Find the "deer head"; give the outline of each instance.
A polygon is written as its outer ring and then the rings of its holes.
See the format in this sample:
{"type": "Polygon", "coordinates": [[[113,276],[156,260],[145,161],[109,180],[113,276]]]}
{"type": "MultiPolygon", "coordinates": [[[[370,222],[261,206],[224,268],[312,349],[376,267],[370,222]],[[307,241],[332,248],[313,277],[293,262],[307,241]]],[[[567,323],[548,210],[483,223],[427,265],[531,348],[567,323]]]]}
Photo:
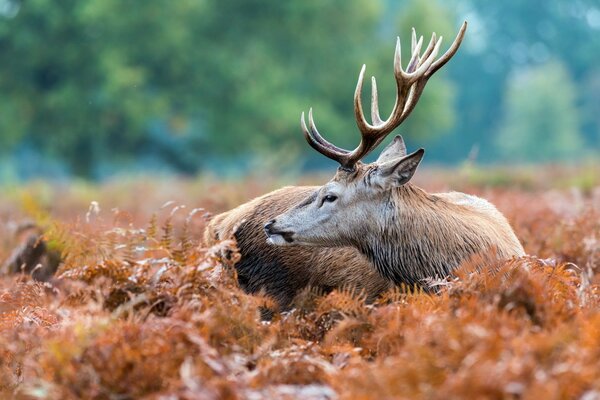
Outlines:
{"type": "Polygon", "coordinates": [[[325,156],[338,162],[340,166],[335,176],[300,204],[266,224],[265,231],[271,244],[284,245],[339,246],[356,244],[357,234],[366,224],[377,224],[394,218],[394,211],[390,210],[389,200],[393,190],[406,184],[412,177],[424,154],[424,150],[420,149],[408,155],[401,136],[397,136],[384,150],[374,163],[365,164],[360,161],[376,147],[410,115],[419,99],[429,78],[449,61],[458,49],[463,39],[467,26],[464,22],[451,46],[441,57],[437,58],[442,40],[433,33],[426,50],[421,54],[423,36],[417,39],[414,28],[412,34],[411,56],[405,71],[402,66],[400,38],[397,40],[394,61],[394,72],[397,90],[395,103],[390,116],[383,122],[379,114],[376,80],[372,78],[371,123],[366,122],[361,102],[361,95],[365,70],[364,64],[360,72],[354,96],[354,111],[361,138],[358,147],[351,151],[337,147],[323,138],[315,126],[312,110],[309,110],[307,128],[303,112],[301,118],[301,125],[304,135],[310,146],[325,156]]]}

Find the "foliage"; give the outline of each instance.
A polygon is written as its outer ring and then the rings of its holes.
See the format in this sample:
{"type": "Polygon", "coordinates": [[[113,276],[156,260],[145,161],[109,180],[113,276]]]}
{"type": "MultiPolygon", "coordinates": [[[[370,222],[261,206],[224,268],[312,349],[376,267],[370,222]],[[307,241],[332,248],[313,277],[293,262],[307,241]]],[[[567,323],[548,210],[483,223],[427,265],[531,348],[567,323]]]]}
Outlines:
{"type": "MultiPolygon", "coordinates": [[[[458,0],[444,3],[451,6],[457,18],[469,20],[469,30],[461,53],[448,67],[448,73],[457,90],[457,107],[453,112],[457,121],[449,135],[432,142],[428,147],[433,157],[448,161],[465,159],[474,143],[480,148],[479,159],[484,162],[491,160],[505,161],[498,145],[498,137],[505,128],[502,116],[510,112],[506,107],[516,107],[507,98],[506,88],[517,85],[513,79],[521,75],[521,71],[541,67],[552,60],[564,66],[566,75],[573,79],[573,88],[577,102],[577,115],[570,117],[585,121],[584,126],[576,125],[573,140],[583,137],[586,147],[597,152],[599,146],[597,116],[600,110],[592,86],[596,80],[598,57],[600,53],[600,12],[596,1],[565,2],[560,0],[533,0],[524,2],[519,0],[491,1],[458,0]]],[[[548,87],[537,85],[536,90],[524,93],[522,103],[529,99],[531,103],[545,95],[554,98],[557,104],[563,94],[559,90],[548,94],[548,87]]],[[[538,150],[536,145],[527,150],[530,154],[538,150]]],[[[540,121],[528,121],[529,126],[534,125],[540,121]]]]}
{"type": "MultiPolygon", "coordinates": [[[[278,184],[262,180],[216,185],[209,181],[112,182],[99,187],[44,188],[40,185],[13,189],[0,204],[0,257],[5,258],[15,244],[10,235],[14,220],[37,217],[46,229],[45,238],[60,245],[63,261],[56,279],[48,284],[36,283],[26,276],[0,276],[0,398],[195,398],[464,398],[468,397],[571,398],[592,397],[600,391],[598,331],[600,327],[600,187],[559,189],[542,174],[532,173],[524,189],[489,187],[476,180],[462,179],[462,187],[451,182],[463,172],[447,171],[447,176],[423,174],[420,184],[430,189],[448,185],[486,197],[500,208],[511,222],[530,256],[501,263],[479,258],[460,267],[455,278],[432,282],[437,294],[397,287],[372,304],[343,290],[324,295],[309,290],[299,296],[295,309],[268,322],[260,321],[260,307],[270,305],[270,299],[245,295],[237,286],[233,264],[238,256],[233,242],[224,242],[209,250],[199,245],[205,218],[201,205],[216,212],[278,184]],[[125,186],[138,194],[137,200],[121,197],[125,186]],[[90,198],[100,201],[87,209],[90,198]]],[[[557,169],[546,173],[562,178],[577,171],[557,169]]]]}
{"type": "MultiPolygon", "coordinates": [[[[0,51],[4,57],[0,67],[0,154],[0,180],[47,176],[75,175],[100,179],[120,171],[164,171],[192,173],[202,168],[224,169],[252,165],[251,158],[274,158],[271,164],[278,167],[305,159],[311,167],[326,163],[303,143],[298,124],[300,112],[314,106],[316,119],[325,135],[343,147],[355,147],[357,136],[352,114],[352,95],[360,64],[367,63],[369,73],[378,77],[383,112],[388,112],[394,95],[391,62],[394,36],[402,36],[406,53],[411,26],[427,38],[431,30],[443,35],[447,45],[464,18],[471,23],[462,50],[431,82],[416,110],[401,131],[407,136],[426,140],[432,158],[441,161],[463,160],[473,144],[480,144],[482,160],[501,160],[505,154],[495,145],[506,130],[534,129],[549,115],[526,110],[541,99],[551,104],[567,103],[561,114],[573,142],[564,141],[565,147],[598,149],[598,65],[600,12],[593,1],[564,2],[559,0],[484,2],[457,0],[449,2],[340,0],[325,2],[313,0],[299,2],[222,0],[183,1],[37,0],[0,0],[0,51]],[[572,79],[565,93],[577,99],[577,111],[560,90],[552,92],[549,85],[530,84],[526,93],[513,93],[523,69],[557,80],[565,74],[572,79]],[[543,68],[550,59],[563,66],[543,68]]],[[[553,158],[555,154],[526,141],[526,155],[540,153],[539,159],[553,158]]]]}
{"type": "Polygon", "coordinates": [[[328,2],[307,1],[295,4],[285,2],[181,1],[132,2],[95,0],[56,2],[38,0],[20,3],[20,9],[15,18],[0,20],[0,50],[10,62],[0,65],[1,108],[12,112],[3,114],[0,124],[7,149],[24,146],[68,160],[74,173],[84,176],[99,176],[107,161],[125,166],[141,154],[150,162],[156,158],[183,172],[194,172],[210,154],[205,148],[209,143],[211,152],[232,157],[251,149],[257,150],[281,145],[283,137],[292,149],[302,141],[298,133],[298,114],[310,103],[317,108],[326,125],[331,121],[335,132],[351,124],[340,117],[340,104],[351,105],[351,82],[355,79],[356,55],[367,46],[366,39],[375,28],[376,3],[361,0],[328,2]],[[335,24],[329,17],[336,14],[335,24]]]}
{"type": "Polygon", "coordinates": [[[507,100],[506,113],[498,139],[498,146],[508,159],[531,162],[540,161],[552,161],[576,159],[581,155],[583,141],[579,134],[580,123],[576,106],[575,89],[564,66],[556,62],[550,62],[544,65],[523,71],[517,77],[510,81],[510,85],[507,89],[506,102],[507,100]]]}

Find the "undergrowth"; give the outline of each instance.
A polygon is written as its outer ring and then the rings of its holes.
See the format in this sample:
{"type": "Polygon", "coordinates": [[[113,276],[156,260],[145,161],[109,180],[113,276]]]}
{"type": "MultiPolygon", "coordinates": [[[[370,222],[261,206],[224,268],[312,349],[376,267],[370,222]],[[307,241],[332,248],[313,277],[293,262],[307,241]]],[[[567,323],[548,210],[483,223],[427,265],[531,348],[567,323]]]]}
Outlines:
{"type": "MultiPolygon", "coordinates": [[[[0,398],[35,399],[148,399],[343,398],[351,399],[420,398],[508,398],[539,399],[597,397],[600,392],[600,189],[515,191],[477,187],[473,191],[491,200],[506,214],[530,256],[499,263],[483,259],[461,266],[454,277],[434,282],[438,293],[396,287],[369,305],[362,296],[342,290],[325,295],[306,289],[291,312],[275,315],[271,321],[261,321],[261,309],[272,304],[269,298],[244,294],[237,285],[234,265],[239,256],[234,242],[228,241],[207,249],[199,242],[207,215],[203,209],[190,209],[172,201],[159,206],[160,196],[133,212],[103,207],[102,201],[68,214],[63,204],[41,203],[31,196],[24,203],[26,210],[4,204],[0,210],[4,219],[2,256],[14,246],[9,225],[16,217],[32,218],[44,228],[44,239],[61,254],[62,262],[54,280],[47,283],[34,282],[28,275],[6,275],[0,279],[0,398]]],[[[200,207],[218,203],[206,197],[192,203],[200,207]]],[[[199,190],[182,188],[182,193],[196,194],[199,190]]],[[[65,196],[67,205],[82,201],[65,196]]]]}

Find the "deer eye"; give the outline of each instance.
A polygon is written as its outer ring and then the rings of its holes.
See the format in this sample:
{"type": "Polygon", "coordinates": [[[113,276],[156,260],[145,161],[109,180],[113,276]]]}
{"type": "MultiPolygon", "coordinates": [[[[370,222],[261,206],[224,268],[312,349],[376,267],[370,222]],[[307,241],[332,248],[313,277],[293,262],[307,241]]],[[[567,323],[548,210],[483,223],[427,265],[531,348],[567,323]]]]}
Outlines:
{"type": "Polygon", "coordinates": [[[323,202],[329,202],[331,203],[336,201],[337,200],[337,196],[333,195],[327,195],[323,198],[323,202]]]}

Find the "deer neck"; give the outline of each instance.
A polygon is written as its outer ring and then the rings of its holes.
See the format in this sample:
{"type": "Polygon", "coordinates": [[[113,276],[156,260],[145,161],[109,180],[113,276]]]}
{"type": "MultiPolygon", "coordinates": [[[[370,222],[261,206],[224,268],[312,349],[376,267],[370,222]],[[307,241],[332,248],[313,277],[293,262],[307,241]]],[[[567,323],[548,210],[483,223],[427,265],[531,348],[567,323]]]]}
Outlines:
{"type": "Polygon", "coordinates": [[[476,242],[476,232],[467,232],[469,238],[462,237],[464,228],[460,222],[460,218],[447,211],[448,204],[438,197],[427,193],[418,187],[408,184],[392,190],[385,203],[378,223],[370,224],[361,237],[356,239],[355,245],[373,264],[381,275],[398,284],[402,283],[411,285],[423,283],[423,279],[431,277],[445,278],[465,257],[464,243],[472,245],[474,254],[478,246],[476,242]],[[457,230],[461,231],[457,237],[457,230]]]}

